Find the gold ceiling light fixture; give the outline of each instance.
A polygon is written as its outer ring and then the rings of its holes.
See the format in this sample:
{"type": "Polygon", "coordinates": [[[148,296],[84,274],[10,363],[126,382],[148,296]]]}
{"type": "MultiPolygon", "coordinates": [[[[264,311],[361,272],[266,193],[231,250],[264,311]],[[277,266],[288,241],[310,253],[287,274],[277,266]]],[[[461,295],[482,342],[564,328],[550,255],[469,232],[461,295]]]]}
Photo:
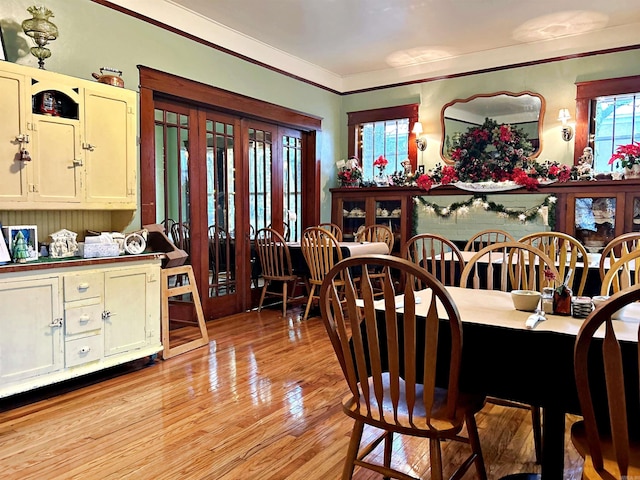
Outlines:
{"type": "Polygon", "coordinates": [[[48,19],[54,16],[52,11],[43,6],[34,6],[28,8],[27,10],[33,17],[23,21],[21,26],[25,34],[33,39],[35,46],[30,49],[31,54],[35,56],[38,60],[39,69],[44,69],[44,60],[51,56],[51,51],[45,46],[50,42],[57,39],[58,35],[58,27],[48,19]]]}

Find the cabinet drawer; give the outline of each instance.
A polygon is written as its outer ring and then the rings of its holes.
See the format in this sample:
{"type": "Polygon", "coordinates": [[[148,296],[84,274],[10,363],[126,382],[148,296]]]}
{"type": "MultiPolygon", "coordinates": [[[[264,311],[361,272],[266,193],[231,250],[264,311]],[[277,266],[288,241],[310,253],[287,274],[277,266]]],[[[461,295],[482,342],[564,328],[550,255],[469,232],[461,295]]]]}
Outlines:
{"type": "Polygon", "coordinates": [[[65,332],[67,336],[87,332],[93,330],[99,330],[102,326],[102,318],[103,306],[100,298],[95,298],[84,301],[76,301],[65,305],[65,332]]]}
{"type": "Polygon", "coordinates": [[[66,275],[64,278],[64,295],[65,301],[70,301],[79,300],[97,297],[101,297],[104,289],[104,285],[103,274],[100,272],[93,272],[91,273],[84,273],[76,275],[66,275]]]}
{"type": "Polygon", "coordinates": [[[94,361],[101,359],[103,350],[103,338],[100,334],[72,340],[65,341],[65,367],[71,367],[94,361]]]}

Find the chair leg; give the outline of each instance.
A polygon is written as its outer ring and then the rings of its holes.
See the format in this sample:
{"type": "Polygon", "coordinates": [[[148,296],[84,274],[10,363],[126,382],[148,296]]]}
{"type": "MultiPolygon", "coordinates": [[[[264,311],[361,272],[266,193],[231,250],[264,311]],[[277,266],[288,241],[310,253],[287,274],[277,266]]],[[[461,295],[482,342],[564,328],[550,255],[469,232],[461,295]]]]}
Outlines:
{"type": "Polygon", "coordinates": [[[283,317],[286,317],[287,301],[287,294],[288,282],[284,281],[283,284],[283,289],[282,293],[283,299],[283,308],[282,313],[283,317]]]}
{"type": "Polygon", "coordinates": [[[531,405],[531,409],[532,421],[532,425],[534,440],[534,444],[536,459],[536,464],[541,464],[542,460],[542,436],[541,415],[541,411],[539,407],[531,405]]]}
{"type": "MultiPolygon", "coordinates": [[[[393,432],[390,431],[385,434],[384,458],[384,467],[391,468],[391,463],[393,447],[393,432]]],[[[390,480],[390,477],[383,477],[383,480],[390,480]]]]}
{"type": "Polygon", "coordinates": [[[487,480],[487,474],[482,453],[475,417],[473,413],[467,413],[465,421],[466,421],[467,433],[472,451],[475,455],[474,461],[478,476],[482,480],[487,480]]]}
{"type": "Polygon", "coordinates": [[[355,461],[357,457],[362,435],[364,428],[364,423],[356,420],[353,428],[343,469],[342,480],[351,480],[355,466],[355,461]]]}
{"type": "Polygon", "coordinates": [[[443,480],[443,470],[441,449],[440,440],[436,438],[430,438],[429,441],[430,461],[431,473],[431,480],[443,480]]]}
{"type": "Polygon", "coordinates": [[[312,285],[311,287],[311,291],[310,291],[307,304],[303,318],[303,321],[306,321],[307,319],[310,308],[313,301],[313,293],[314,295],[316,285],[312,285]]]}
{"type": "Polygon", "coordinates": [[[270,282],[268,281],[270,280],[264,280],[264,284],[262,290],[258,308],[258,312],[260,312],[262,307],[263,303],[267,290],[267,288],[270,282]]]}

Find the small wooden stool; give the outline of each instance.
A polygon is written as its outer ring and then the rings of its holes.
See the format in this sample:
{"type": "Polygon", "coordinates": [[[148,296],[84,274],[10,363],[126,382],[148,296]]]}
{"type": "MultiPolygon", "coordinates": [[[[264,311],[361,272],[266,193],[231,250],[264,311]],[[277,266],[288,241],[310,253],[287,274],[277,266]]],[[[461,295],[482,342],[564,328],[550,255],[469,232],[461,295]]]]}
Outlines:
{"type": "Polygon", "coordinates": [[[162,356],[164,360],[208,344],[209,339],[199,295],[191,264],[176,267],[166,268],[161,270],[162,303],[161,308],[162,315],[161,320],[163,352],[162,356]],[[194,306],[196,310],[197,321],[186,321],[180,320],[180,322],[198,326],[200,331],[200,336],[196,339],[188,341],[174,347],[170,346],[170,331],[169,302],[171,297],[182,295],[188,293],[192,294],[194,306]],[[170,288],[169,283],[170,278],[174,276],[181,277],[186,274],[188,278],[188,285],[183,282],[176,282],[176,286],[170,288]]]}

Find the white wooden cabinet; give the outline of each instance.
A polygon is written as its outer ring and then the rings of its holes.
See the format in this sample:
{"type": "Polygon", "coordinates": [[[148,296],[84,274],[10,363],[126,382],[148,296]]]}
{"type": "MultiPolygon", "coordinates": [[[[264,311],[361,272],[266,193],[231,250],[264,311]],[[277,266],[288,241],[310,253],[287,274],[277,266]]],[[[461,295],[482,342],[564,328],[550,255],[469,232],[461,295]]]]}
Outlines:
{"type": "Polygon", "coordinates": [[[137,155],[136,137],[137,125],[137,94],[133,91],[7,62],[0,62],[0,104],[4,108],[0,123],[0,168],[0,209],[136,209],[137,155]],[[42,113],[43,95],[51,95],[59,111],[54,115],[42,113]],[[20,151],[23,147],[30,153],[31,161],[21,160],[20,151]]]}
{"type": "Polygon", "coordinates": [[[160,259],[151,259],[109,263],[100,265],[84,265],[20,272],[0,273],[0,339],[0,397],[6,396],[79,376],[133,360],[154,355],[162,349],[160,337],[160,259]]]}
{"type": "Polygon", "coordinates": [[[28,384],[33,378],[42,377],[62,371],[64,367],[63,332],[58,277],[44,274],[33,277],[14,277],[10,281],[0,280],[0,364],[0,392],[7,385],[28,384]]]}

